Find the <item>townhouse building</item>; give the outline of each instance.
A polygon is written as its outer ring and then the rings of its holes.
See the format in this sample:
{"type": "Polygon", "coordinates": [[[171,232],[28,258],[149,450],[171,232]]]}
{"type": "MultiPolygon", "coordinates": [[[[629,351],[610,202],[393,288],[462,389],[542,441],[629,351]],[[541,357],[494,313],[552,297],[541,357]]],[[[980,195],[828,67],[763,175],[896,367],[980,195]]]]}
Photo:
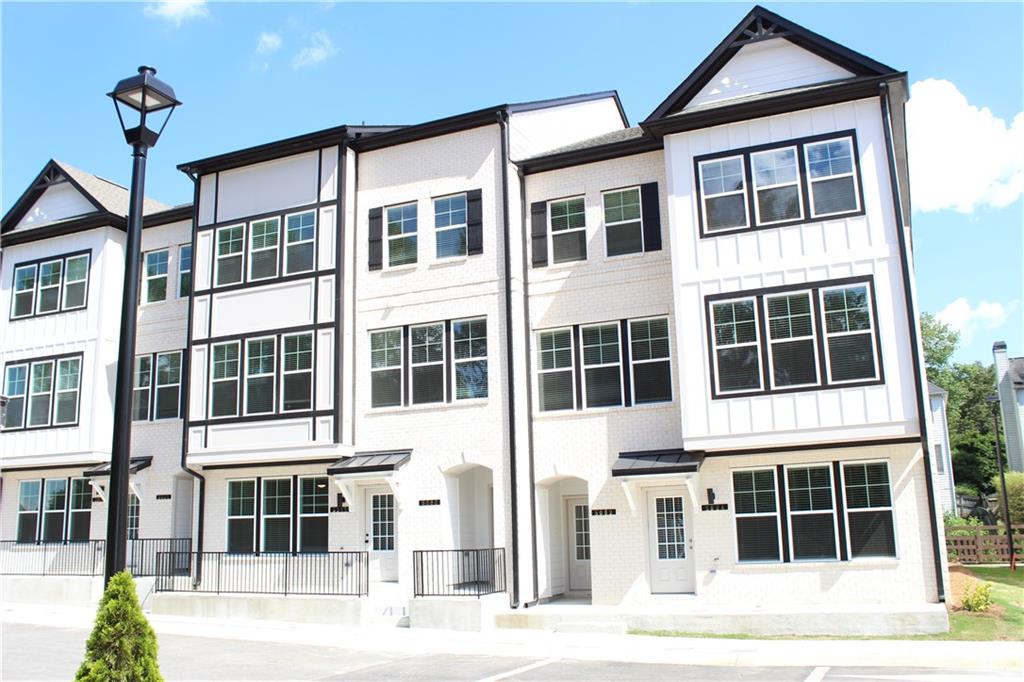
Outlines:
{"type": "MultiPolygon", "coordinates": [[[[167,589],[204,590],[215,567],[251,571],[285,556],[303,571],[355,576],[351,594],[388,592],[421,613],[449,602],[423,599],[505,592],[513,610],[578,596],[595,606],[676,614],[703,608],[846,607],[915,612],[919,629],[944,628],[944,551],[940,545],[928,398],[915,305],[904,121],[906,75],[756,6],[648,118],[631,127],[614,92],[497,106],[412,126],[343,126],[181,164],[197,188],[190,220],[149,228],[147,250],[189,245],[191,293],[173,306],[152,308],[153,344],[140,349],[138,392],[164,385],[141,378],[175,342],[180,345],[181,424],[174,460],[193,540],[185,581],[168,580],[167,589]],[[184,337],[169,335],[171,311],[185,322],[184,337]]],[[[4,485],[4,539],[13,534],[13,503],[4,485]]],[[[6,256],[1,287],[9,299],[18,287],[6,256]]],[[[4,431],[4,451],[25,448],[4,431]]]]}

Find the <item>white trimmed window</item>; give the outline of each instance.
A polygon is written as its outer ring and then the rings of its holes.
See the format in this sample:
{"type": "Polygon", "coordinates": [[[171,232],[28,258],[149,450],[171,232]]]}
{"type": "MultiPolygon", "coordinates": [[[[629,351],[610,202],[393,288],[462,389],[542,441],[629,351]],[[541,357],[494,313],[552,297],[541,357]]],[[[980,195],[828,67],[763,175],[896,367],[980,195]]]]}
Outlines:
{"type": "Polygon", "coordinates": [[[739,562],[781,562],[781,537],[776,488],[776,472],[774,468],[749,469],[732,471],[734,513],[736,526],[737,558],[739,562]]]}
{"type": "Polygon", "coordinates": [[[698,162],[704,227],[707,232],[744,228],[750,225],[746,186],[744,159],[741,155],[698,162]]]}
{"type": "Polygon", "coordinates": [[[867,283],[846,286],[823,288],[821,294],[826,341],[825,347],[829,381],[835,383],[878,379],[878,361],[869,287],[867,283]]]}
{"type": "Polygon", "coordinates": [[[54,425],[64,425],[77,423],[80,389],[81,367],[81,357],[58,359],[57,366],[56,399],[55,411],[53,421],[54,425]]]}
{"type": "Polygon", "coordinates": [[[850,558],[883,557],[895,558],[897,554],[889,467],[887,462],[851,462],[842,464],[844,503],[846,511],[846,532],[850,558]]]}
{"type": "Polygon", "coordinates": [[[314,211],[307,211],[302,213],[286,216],[285,263],[285,275],[311,271],[315,269],[315,255],[314,251],[316,222],[314,211]]]}
{"type": "Polygon", "coordinates": [[[575,408],[574,367],[572,333],[570,328],[540,332],[538,336],[538,386],[540,398],[540,411],[548,411],[570,409],[575,408]]]}
{"type": "Polygon", "coordinates": [[[18,318],[31,316],[34,312],[37,269],[35,264],[15,267],[14,275],[11,317],[18,318]]]}
{"type": "Polygon", "coordinates": [[[260,414],[274,412],[275,371],[276,355],[276,339],[272,337],[246,340],[246,372],[245,395],[245,414],[260,414]]]}
{"type": "Polygon", "coordinates": [[[133,400],[132,417],[133,421],[147,421],[149,417],[149,411],[151,399],[152,379],[152,357],[148,355],[135,356],[133,375],[133,400]]]}
{"type": "Polygon", "coordinates": [[[488,394],[487,323],[485,318],[468,320],[457,320],[452,322],[453,350],[453,359],[455,379],[455,400],[487,398],[488,394]]]}
{"type": "Polygon", "coordinates": [[[238,412],[239,350],[239,342],[235,341],[212,345],[211,401],[210,416],[215,417],[237,416],[238,412]]]}
{"type": "Polygon", "coordinates": [[[417,241],[417,203],[404,204],[386,208],[387,234],[388,266],[392,267],[416,263],[418,246],[417,241]]]}
{"type": "Polygon", "coordinates": [[[434,199],[436,258],[440,259],[463,256],[467,255],[467,198],[465,193],[451,196],[434,199]]]}
{"type": "Polygon", "coordinates": [[[216,232],[217,249],[216,251],[214,281],[219,286],[242,282],[242,270],[244,239],[244,225],[236,225],[218,228],[216,232]]]}
{"type": "Polygon", "coordinates": [[[91,517],[91,488],[88,478],[73,478],[71,482],[70,513],[67,536],[69,542],[82,542],[89,541],[91,517]]]}
{"type": "Polygon", "coordinates": [[[138,497],[134,492],[130,492],[129,496],[127,522],[127,535],[128,539],[138,539],[139,535],[140,509],[140,501],[138,497]]]}
{"type": "Polygon", "coordinates": [[[616,323],[581,327],[584,394],[585,405],[589,408],[598,407],[619,406],[623,405],[620,341],[620,326],[616,323]]]}
{"type": "Polygon", "coordinates": [[[31,364],[29,404],[27,426],[31,427],[46,426],[50,425],[51,402],[53,383],[54,362],[52,361],[35,362],[31,364]]]}
{"type": "Polygon", "coordinates": [[[724,393],[758,390],[762,388],[761,364],[755,298],[747,298],[732,301],[716,302],[711,305],[713,332],[715,371],[718,393],[724,393]]]}
{"type": "Polygon", "coordinates": [[[402,329],[392,329],[372,332],[370,336],[371,360],[371,407],[401,406],[403,397],[402,376],[403,359],[402,346],[402,329]]]}
{"type": "Polygon", "coordinates": [[[66,262],[64,282],[63,301],[62,306],[64,310],[70,310],[85,307],[86,301],[90,256],[86,254],[69,257],[66,262]]]}
{"type": "Polygon", "coordinates": [[[279,478],[262,478],[262,529],[261,536],[262,552],[291,552],[291,544],[292,480],[289,476],[279,478]]]}
{"type": "Polygon", "coordinates": [[[63,478],[45,479],[43,502],[43,514],[41,536],[42,542],[60,542],[64,541],[65,525],[65,517],[67,489],[67,480],[63,478]]]}
{"type": "Polygon", "coordinates": [[[632,370],[633,402],[639,404],[672,401],[672,383],[668,318],[655,318],[653,319],[633,320],[629,321],[630,355],[632,370]]]}
{"type": "Polygon", "coordinates": [[[312,406],[313,336],[309,333],[286,335],[282,337],[283,351],[282,378],[282,411],[309,410],[312,406]]]}
{"type": "Polygon", "coordinates": [[[833,492],[832,467],[827,464],[811,466],[785,466],[788,504],[790,555],[793,561],[838,560],[838,534],[833,492]]]}
{"type": "Polygon", "coordinates": [[[18,506],[16,540],[20,543],[34,543],[37,539],[40,503],[41,499],[41,480],[23,480],[19,482],[19,501],[18,506]]]}
{"type": "Polygon", "coordinates": [[[167,296],[169,253],[166,249],[145,253],[144,280],[144,299],[146,303],[164,301],[167,296]]]}
{"type": "Polygon", "coordinates": [[[817,365],[817,348],[810,291],[764,296],[764,302],[768,328],[770,375],[774,388],[816,385],[819,381],[817,365]]]}
{"type": "Polygon", "coordinates": [[[255,492],[256,483],[255,479],[228,480],[227,537],[227,551],[231,553],[252,553],[255,549],[255,492]]]}
{"type": "Polygon", "coordinates": [[[438,323],[410,328],[411,359],[411,403],[417,404],[443,402],[445,398],[445,351],[444,324],[438,323]]]}
{"type": "Polygon", "coordinates": [[[568,199],[552,201],[548,203],[549,230],[553,263],[557,263],[586,260],[587,254],[585,204],[583,196],[568,199]]]}
{"type": "Polygon", "coordinates": [[[25,416],[26,399],[28,388],[28,382],[29,364],[24,364],[8,365],[5,369],[4,388],[3,393],[8,399],[3,429],[15,429],[25,427],[25,416]]]}
{"type": "Polygon", "coordinates": [[[248,277],[250,281],[266,279],[276,277],[278,273],[278,253],[280,220],[275,217],[265,220],[255,221],[250,224],[249,237],[249,270],[248,277]]]}
{"type": "Polygon", "coordinates": [[[298,478],[299,486],[298,551],[303,553],[322,552],[327,552],[329,547],[328,534],[329,487],[328,476],[305,476],[298,478]]]}
{"type": "Polygon", "coordinates": [[[852,137],[845,137],[836,139],[810,143],[804,146],[809,184],[811,216],[815,218],[858,211],[860,207],[860,201],[855,174],[852,137]]]}
{"type": "Polygon", "coordinates": [[[39,264],[39,272],[37,306],[36,313],[41,314],[56,311],[60,306],[63,260],[54,260],[39,264]]]}
{"type": "Polygon", "coordinates": [[[178,351],[169,352],[156,354],[156,382],[154,408],[154,419],[174,419],[179,417],[181,398],[181,374],[182,352],[178,351]]]}
{"type": "Polygon", "coordinates": [[[178,298],[186,298],[192,293],[192,244],[187,244],[179,247],[178,258],[178,298]]]}
{"type": "Polygon", "coordinates": [[[644,251],[640,189],[635,187],[633,188],[604,192],[602,196],[604,215],[606,246],[606,252],[609,257],[633,253],[640,253],[644,251]]]}
{"type": "Polygon", "coordinates": [[[800,176],[797,159],[797,149],[795,146],[754,153],[750,157],[752,166],[756,221],[758,225],[766,225],[802,219],[803,215],[800,193],[800,176]]]}

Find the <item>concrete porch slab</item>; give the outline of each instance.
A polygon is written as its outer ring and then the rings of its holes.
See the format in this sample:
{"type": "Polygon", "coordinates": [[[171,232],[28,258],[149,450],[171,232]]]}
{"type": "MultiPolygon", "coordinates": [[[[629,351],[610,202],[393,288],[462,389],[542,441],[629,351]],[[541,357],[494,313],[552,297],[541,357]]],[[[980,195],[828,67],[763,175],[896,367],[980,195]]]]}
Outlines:
{"type": "Polygon", "coordinates": [[[363,603],[358,596],[332,596],[236,594],[177,593],[163,592],[153,594],[148,601],[152,614],[193,617],[246,620],[264,620],[288,622],[339,625],[360,625],[362,618],[363,603]]]}

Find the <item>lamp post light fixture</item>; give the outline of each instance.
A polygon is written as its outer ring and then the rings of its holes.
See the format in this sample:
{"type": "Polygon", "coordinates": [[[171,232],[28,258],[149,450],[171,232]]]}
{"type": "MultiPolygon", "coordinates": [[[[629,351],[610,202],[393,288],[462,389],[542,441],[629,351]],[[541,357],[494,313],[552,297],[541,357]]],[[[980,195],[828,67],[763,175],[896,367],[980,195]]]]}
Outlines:
{"type": "Polygon", "coordinates": [[[125,267],[118,356],[115,385],[114,416],[110,474],[107,499],[107,526],[104,582],[125,568],[127,548],[127,518],[129,495],[129,476],[132,390],[141,256],[141,236],[143,213],[145,174],[148,149],[155,146],[174,109],[180,104],[170,86],[155,77],[156,69],[141,65],[137,75],[120,81],[108,96],[113,99],[126,142],[132,146],[133,166],[130,192],[125,253],[125,267]],[[158,129],[151,124],[163,117],[158,129]]]}
{"type": "Polygon", "coordinates": [[[1003,460],[999,437],[999,428],[998,415],[1000,399],[997,393],[992,393],[987,396],[986,400],[989,404],[991,409],[993,422],[993,431],[995,439],[995,446],[1001,489],[1001,504],[1003,511],[1003,516],[1007,534],[1011,570],[1016,571],[1016,557],[1013,532],[1011,521],[1003,460]]]}

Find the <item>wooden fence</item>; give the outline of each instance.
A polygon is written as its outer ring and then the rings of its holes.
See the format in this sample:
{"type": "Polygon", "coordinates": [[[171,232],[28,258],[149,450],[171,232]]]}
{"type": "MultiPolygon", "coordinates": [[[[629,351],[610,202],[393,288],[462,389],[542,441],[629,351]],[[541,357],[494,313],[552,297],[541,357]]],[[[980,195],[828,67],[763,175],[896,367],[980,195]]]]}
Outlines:
{"type": "MultiPolygon", "coordinates": [[[[1009,544],[1002,526],[965,526],[946,529],[946,545],[950,561],[968,564],[993,563],[1008,563],[1010,559],[1009,544]]],[[[1024,558],[1024,524],[1013,524],[1014,542],[1018,559],[1024,558]]]]}

